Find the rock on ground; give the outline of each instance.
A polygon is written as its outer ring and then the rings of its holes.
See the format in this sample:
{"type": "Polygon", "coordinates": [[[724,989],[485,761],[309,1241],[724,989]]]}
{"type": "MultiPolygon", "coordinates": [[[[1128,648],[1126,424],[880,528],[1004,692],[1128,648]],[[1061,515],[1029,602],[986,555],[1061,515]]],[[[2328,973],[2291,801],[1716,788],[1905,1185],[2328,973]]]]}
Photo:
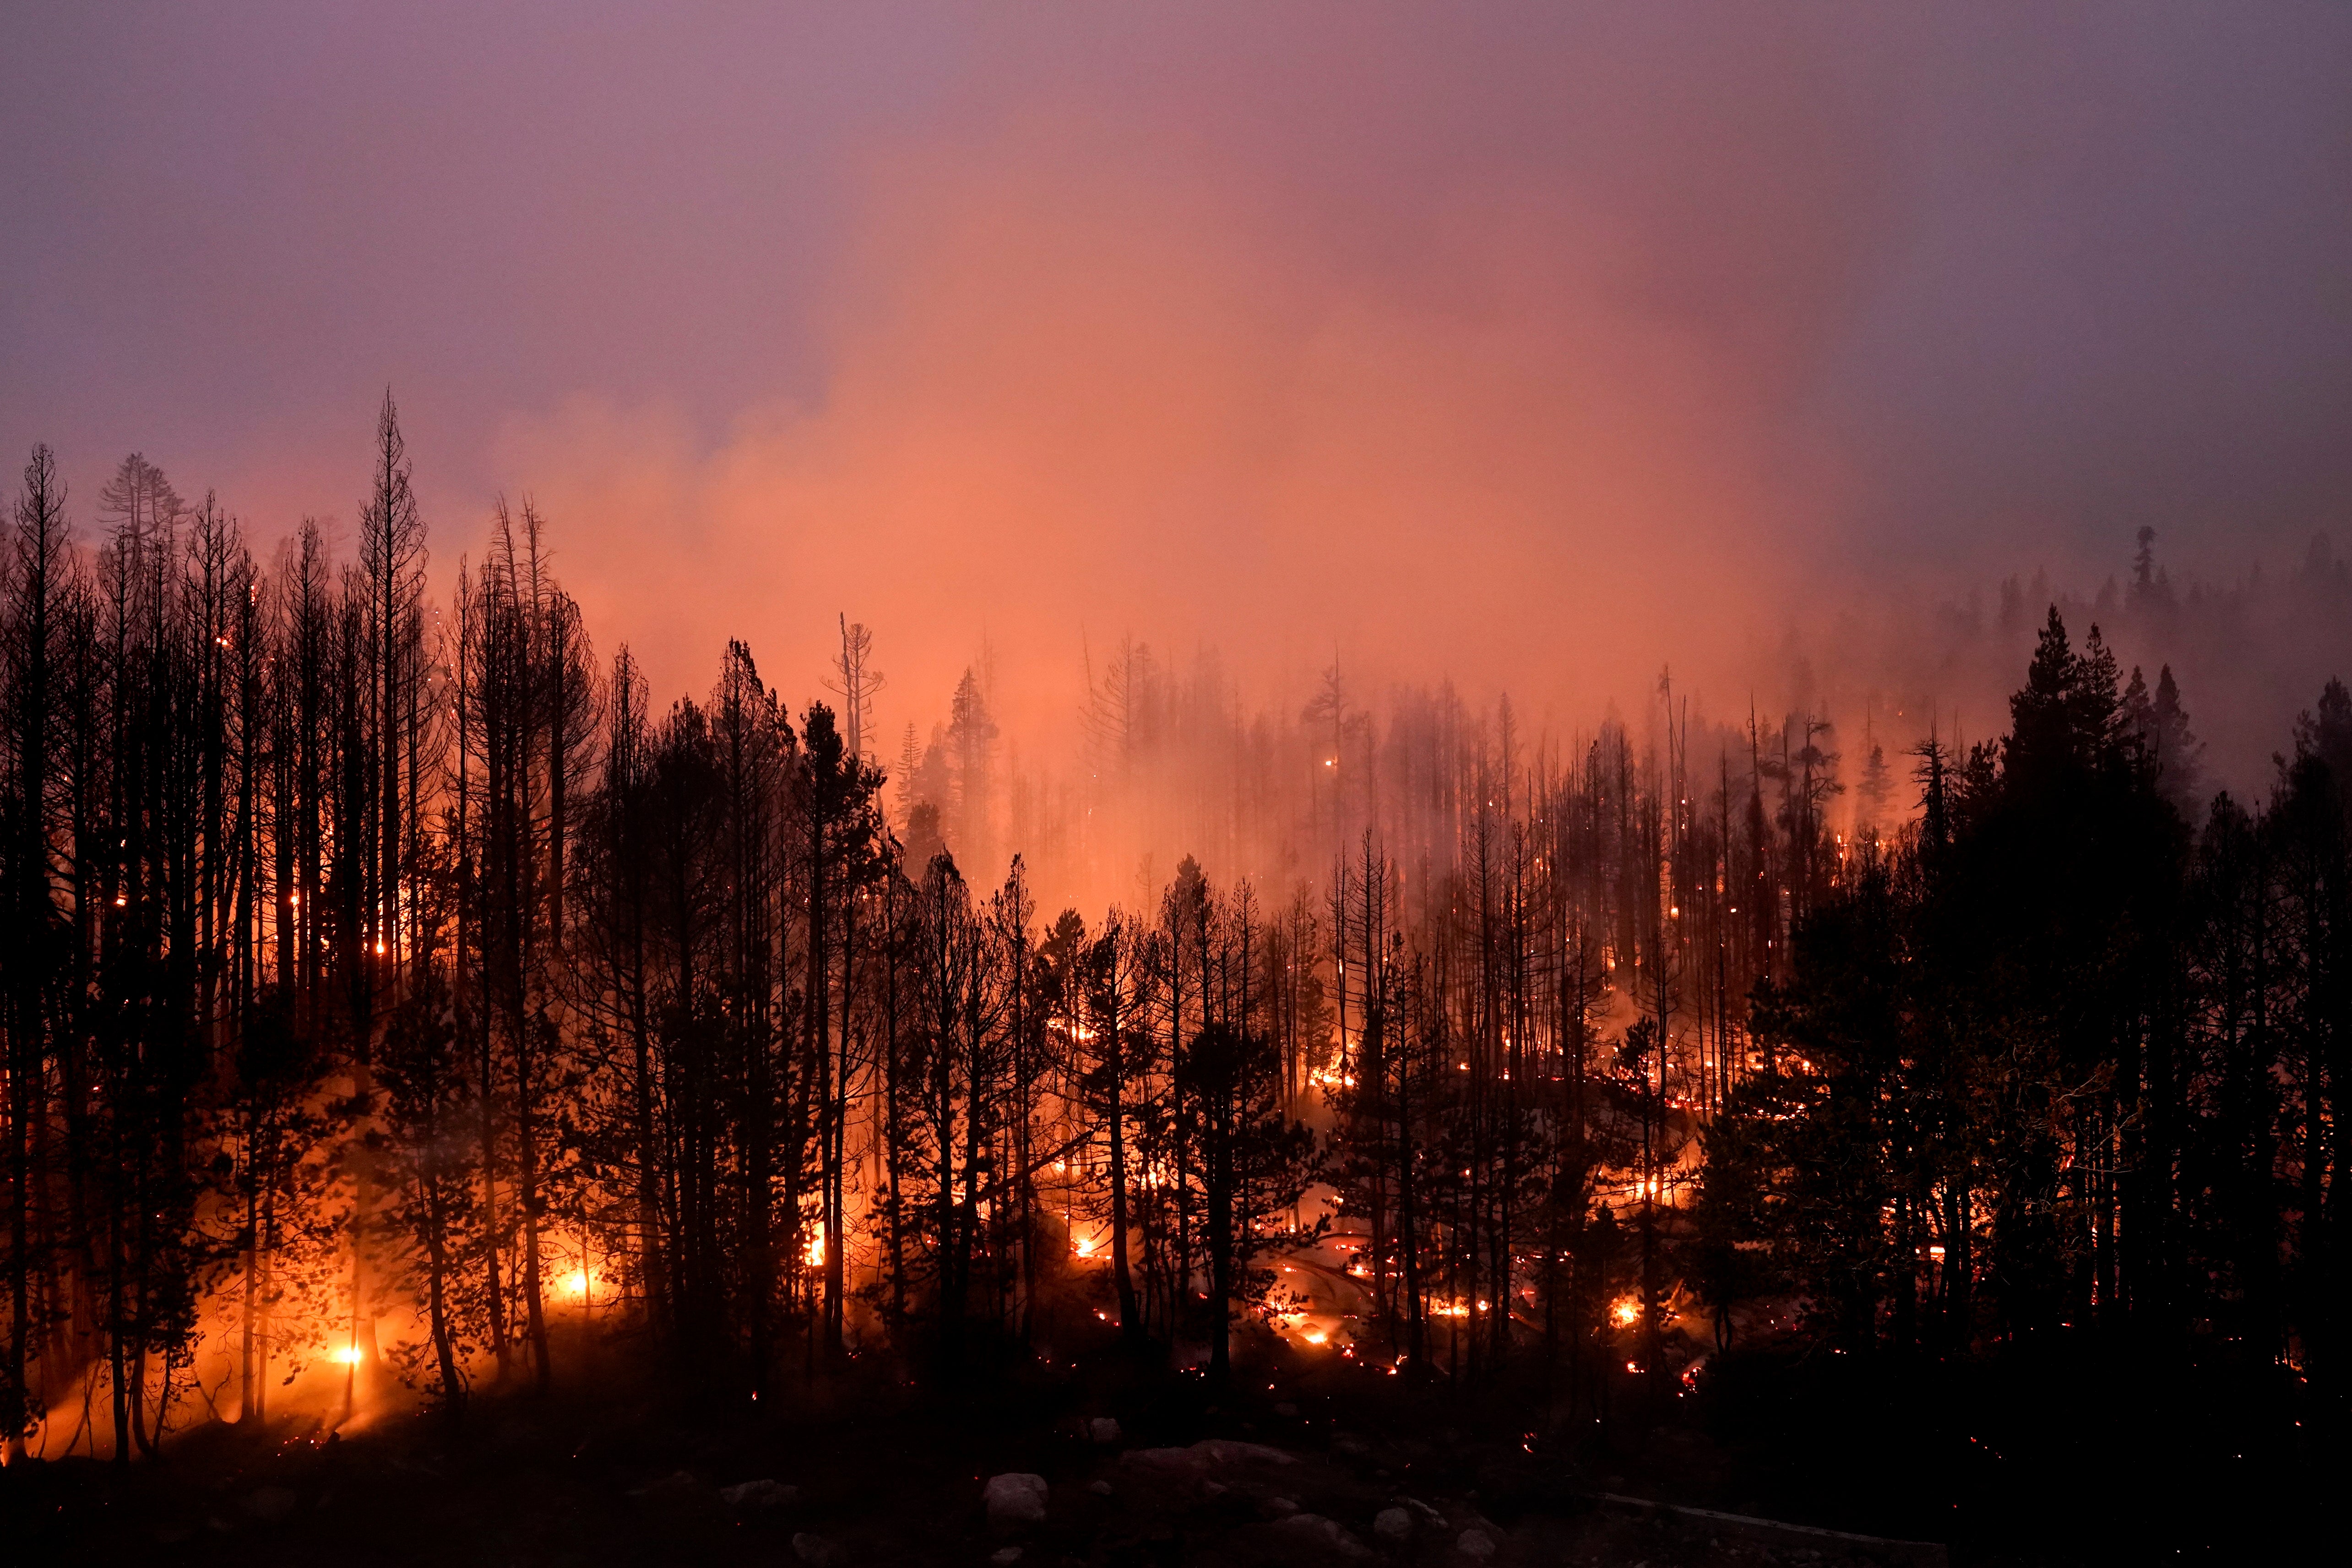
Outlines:
{"type": "Polygon", "coordinates": [[[1095,1417],[1088,1424],[1088,1435],[1091,1441],[1099,1445],[1108,1445],[1117,1444],[1122,1437],[1120,1424],[1113,1417],[1095,1417]]]}
{"type": "Polygon", "coordinates": [[[1376,1514],[1373,1523],[1373,1533],[1384,1541],[1401,1542],[1412,1533],[1413,1523],[1412,1515],[1402,1507],[1391,1507],[1381,1511],[1376,1514]]]}
{"type": "Polygon", "coordinates": [[[1353,1559],[1369,1557],[1371,1552],[1364,1543],[1337,1521],[1323,1516],[1305,1512],[1289,1515],[1275,1526],[1286,1537],[1318,1545],[1341,1556],[1353,1559]]]}
{"type": "Polygon", "coordinates": [[[792,1504],[797,1500],[797,1487],[780,1483],[772,1479],[760,1479],[719,1489],[719,1495],[730,1507],[745,1512],[764,1511],[792,1504]]]}
{"type": "Polygon", "coordinates": [[[1190,1451],[1211,1462],[1220,1464],[1255,1462],[1283,1466],[1297,1462],[1293,1455],[1282,1449],[1266,1445],[1224,1439],[1208,1439],[1193,1445],[1190,1451]]]}
{"type": "Polygon", "coordinates": [[[1001,1526],[1043,1523],[1046,1516],[1048,1484],[1042,1476],[1030,1473],[1009,1472],[992,1477],[986,1484],[984,1499],[989,1522],[1001,1526]]]}

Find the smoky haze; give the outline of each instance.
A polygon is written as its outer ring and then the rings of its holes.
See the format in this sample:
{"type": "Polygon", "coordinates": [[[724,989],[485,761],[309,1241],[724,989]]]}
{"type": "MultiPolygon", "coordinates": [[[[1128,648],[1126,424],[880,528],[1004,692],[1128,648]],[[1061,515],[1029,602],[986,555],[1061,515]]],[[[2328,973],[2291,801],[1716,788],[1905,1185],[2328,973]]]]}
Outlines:
{"type": "MultiPolygon", "coordinates": [[[[2179,588],[2284,578],[2344,518],[2352,405],[2352,16],[2338,6],[1405,7],[570,7],[559,30],[534,6],[17,7],[0,26],[0,437],[60,449],[83,524],[103,474],[135,447],[271,538],[308,514],[351,522],[382,388],[398,392],[443,585],[503,494],[535,502],[602,648],[632,645],[661,698],[706,688],[732,634],[787,694],[814,694],[844,612],[876,628],[885,730],[935,723],[964,667],[980,666],[1015,753],[1052,756],[1074,744],[1089,668],[1130,635],[1182,662],[1214,647],[1237,704],[1290,715],[1335,656],[1362,692],[1450,678],[1476,704],[1507,689],[1531,721],[1565,733],[1650,703],[1664,666],[1718,719],[1815,700],[1901,737],[1925,709],[1989,730],[2032,633],[1996,604],[2004,577],[2095,605],[2147,526],[2179,588]]],[[[2345,648],[2340,625],[2174,647],[2153,616],[2119,638],[2127,662],[2178,660],[2221,779],[2248,786],[2345,648]]]]}

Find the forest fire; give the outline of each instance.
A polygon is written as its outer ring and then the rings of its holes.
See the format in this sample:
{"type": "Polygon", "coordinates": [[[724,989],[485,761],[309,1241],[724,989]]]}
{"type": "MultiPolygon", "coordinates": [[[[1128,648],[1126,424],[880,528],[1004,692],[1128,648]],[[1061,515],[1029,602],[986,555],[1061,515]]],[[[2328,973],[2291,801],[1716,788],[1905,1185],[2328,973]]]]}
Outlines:
{"type": "MultiPolygon", "coordinates": [[[[298,890],[198,910],[229,971],[296,990],[300,1009],[320,1020],[362,998],[371,1024],[364,1095],[343,1096],[355,1060],[310,1037],[305,1080],[257,1078],[192,1124],[216,1176],[199,1176],[168,1218],[191,1238],[254,1217],[230,1268],[205,1285],[184,1329],[138,1318],[85,1324],[79,1361],[37,1364],[50,1407],[81,1406],[65,1452],[108,1437],[110,1357],[94,1353],[116,1337],[132,1354],[185,1357],[193,1375],[145,1375],[127,1407],[159,1429],[191,1419],[192,1391],[215,1382],[260,1407],[264,1375],[347,1420],[363,1401],[397,1399],[371,1346],[428,1403],[510,1364],[549,1365],[555,1354],[540,1294],[616,1329],[683,1310],[684,1233],[656,1205],[635,1218],[625,1185],[541,1131],[551,1115],[611,1166],[736,1194],[754,1159],[781,1173],[803,1224],[795,1265],[756,1286],[803,1333],[843,1363],[888,1338],[883,1298],[908,1296],[896,1259],[985,1270],[1017,1301],[1030,1285],[1024,1228],[1051,1209],[1073,1263],[1130,1307],[1088,1314],[1164,1336],[1204,1322],[1222,1341],[1237,1315],[1257,1310],[1292,1346],[1398,1375],[1413,1335],[1463,1346],[1509,1345],[1565,1313],[1580,1340],[1640,1331],[1627,1376],[1663,1359],[1685,1392],[1697,1387],[1684,1308],[1722,1288],[1694,1228],[1730,1169],[1700,1134],[1737,1116],[1749,1137],[1801,1134],[1809,1096],[1843,1070],[1732,1009],[1740,988],[1711,981],[1682,1002],[1688,1028],[1662,1032],[1647,980],[1622,993],[1591,946],[1580,969],[1512,970],[1505,950],[1411,924],[1374,833],[1335,865],[1327,925],[1303,895],[1268,918],[1252,888],[1213,884],[1190,860],[1160,894],[1161,920],[1111,914],[1095,932],[1074,911],[1043,941],[1007,913],[1028,907],[1019,862],[984,907],[941,856],[919,869],[894,860],[876,804],[881,774],[853,762],[828,708],[812,706],[786,742],[730,789],[770,789],[773,821],[835,801],[791,831],[870,841],[870,886],[804,879],[783,862],[736,919],[824,932],[828,986],[838,988],[823,1025],[773,1030],[761,1051],[780,1093],[809,1094],[810,1118],[784,1141],[779,1125],[697,1086],[695,1055],[727,1037],[632,1021],[651,1017],[643,976],[551,967],[558,949],[499,946],[495,887],[436,882],[450,865],[532,866],[536,878],[561,855],[567,950],[609,952],[612,923],[665,917],[583,859],[622,811],[639,810],[626,771],[694,756],[707,732],[655,732],[643,721],[625,655],[598,739],[587,728],[586,666],[574,655],[533,664],[574,612],[558,597],[535,624],[520,592],[538,523],[465,587],[444,732],[371,732],[347,713],[341,742],[372,770],[391,766],[415,793],[315,800],[316,830],[255,841],[247,871],[266,894],[268,869],[317,845],[316,863],[296,860],[298,890]],[[580,758],[604,770],[582,798],[580,844],[560,843],[533,811],[554,784],[528,748],[500,758],[500,694],[475,672],[521,667],[544,684],[545,701],[578,702],[580,758]],[[1545,998],[1486,1044],[1432,977],[1431,951],[1545,998]],[[1607,1217],[1619,1228],[1591,1263],[1571,1228],[1565,1247],[1529,1245],[1561,1221],[1499,1201],[1508,1169],[1579,1182],[1567,1214],[1607,1217]],[[446,823],[446,853],[398,865],[388,879],[337,869],[332,846],[399,841],[446,823]],[[342,874],[388,933],[344,949],[385,961],[336,977],[332,895],[342,874]],[[1200,1228],[1212,1203],[1241,1202],[1223,1236],[1231,1276],[1272,1279],[1217,1303],[1200,1228]],[[717,1141],[686,1165],[673,1146],[631,1141],[678,1117],[715,1129],[717,1141]],[[1235,998],[1200,990],[1197,978],[1265,955],[1266,984],[1235,998]],[[1654,1313],[1622,1293],[1580,1307],[1577,1291],[1662,1269],[1654,1313]],[[520,1026],[492,1005],[485,976],[538,974],[520,1026]],[[596,1042],[619,1038],[630,1072],[582,1071],[596,1042]],[[368,1281],[373,1321],[355,1333],[346,1281],[368,1281]],[[380,1153],[364,1183],[336,1150],[362,1141],[380,1153]],[[482,794],[496,762],[515,810],[482,794]],[[1480,1107],[1515,1107],[1495,1142],[1480,1107]]],[[[1528,797],[1528,824],[1591,821],[1596,807],[1664,817],[1664,794],[1689,809],[1676,832],[1696,860],[1630,880],[1612,860],[1562,844],[1522,873],[1539,880],[1557,952],[1628,917],[1650,918],[1673,963],[1650,971],[1704,976],[1700,959],[1761,977],[1780,938],[1737,922],[1729,892],[1759,860],[1738,836],[1709,835],[1705,800],[1637,769],[1622,736],[1617,775],[1633,782],[1613,805],[1601,771],[1555,778],[1528,797]]],[[[1919,1260],[1908,1288],[1930,1300],[1958,1291],[1948,1205],[1886,1194],[1872,1219],[1919,1260]]],[[[713,723],[782,726],[748,664],[730,662],[713,701],[713,723]]],[[[196,886],[155,847],[93,885],[196,886]]],[[[303,622],[258,623],[241,648],[292,669],[303,622]]],[[[716,1018],[766,982],[773,1017],[789,974],[745,970],[714,994],[716,1018]]],[[[721,1211],[738,1236],[791,1222],[772,1198],[721,1211]]],[[[74,1189],[61,1164],[49,1185],[18,1189],[42,1215],[63,1214],[74,1189]]],[[[44,1300],[82,1289],[70,1253],[37,1276],[44,1300]]],[[[419,641],[372,654],[411,681],[427,671],[419,641]]],[[[2042,665],[2105,679],[2047,632],[2042,665]]],[[[239,592],[257,614],[301,586],[261,581],[239,592]]],[[[1834,871],[1779,901],[1846,897],[1834,871]]],[[[75,1135],[65,1105],[41,1112],[44,1140],[75,1135]]],[[[164,494],[152,470],[129,465],[126,494],[164,494]]],[[[236,763],[266,789],[277,766],[264,750],[236,763]]],[[[396,479],[401,439],[388,406],[380,434],[396,479]]],[[[736,1286],[694,1310],[742,1312],[736,1286]]],[[[1492,883],[1505,897],[1538,902],[1537,883],[1492,883]]],[[[1975,1226],[1991,1212],[1979,1194],[1959,1210],[1975,1226]]],[[[370,514],[398,520],[395,484],[370,514]]],[[[2352,737],[2352,701],[2326,708],[2352,737]]],[[[1713,1299],[1719,1337],[1737,1297],[1713,1299]]],[[[35,1451],[49,1451],[49,1427],[29,1423],[35,1451]]]]}
{"type": "Polygon", "coordinates": [[[2349,497],[2351,20],[2326,7],[2128,19],[1731,8],[1179,7],[878,18],[857,7],[738,7],[694,25],[619,0],[593,19],[486,12],[453,34],[389,7],[273,16],[25,6],[0,17],[1,301],[0,719],[0,1537],[28,1561],[1050,1563],[2084,1563],[2187,1550],[2244,1561],[2342,1470],[2352,1218],[2352,568],[2327,535],[2349,497]]]}

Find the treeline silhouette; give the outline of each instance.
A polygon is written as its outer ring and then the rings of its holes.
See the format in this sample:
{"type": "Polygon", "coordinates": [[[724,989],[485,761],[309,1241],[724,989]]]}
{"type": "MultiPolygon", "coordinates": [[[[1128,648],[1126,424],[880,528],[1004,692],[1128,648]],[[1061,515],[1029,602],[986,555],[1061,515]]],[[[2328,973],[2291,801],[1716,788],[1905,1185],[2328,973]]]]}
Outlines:
{"type": "Polygon", "coordinates": [[[1236,1326],[1295,1313],[1277,1260],[1341,1228],[1355,1246],[1353,1354],[1408,1376],[1540,1385],[1562,1412],[1600,1408],[1629,1377],[1660,1394],[1701,1354],[1773,1334],[1864,1356],[1967,1358],[2061,1334],[2334,1378],[2346,1241],[2335,1098],[2347,1063],[2346,889],[2352,697],[2329,684],[2259,808],[2197,792],[2196,744],[2169,671],[2125,678],[2095,629],[2077,651],[2053,607],[2001,741],[1863,751],[1850,791],[1826,716],[1696,732],[1670,685],[1644,743],[1614,720],[1574,744],[1523,737],[1507,702],[1474,716],[1447,690],[1360,707],[1334,667],[1297,718],[1241,720],[1211,689],[1186,702],[1130,643],[1090,674],[1090,763],[1108,800],[1187,733],[1223,735],[1227,843],[1278,836],[1285,887],[1213,881],[1188,854],[1133,907],[1045,917],[1016,850],[1074,827],[1070,810],[996,787],[984,683],[967,675],[930,745],[903,740],[895,803],[875,756],[870,633],[845,622],[831,695],[793,712],[734,643],[708,696],[657,709],[625,649],[600,662],[530,507],[499,510],[488,553],[436,611],[397,414],[387,396],[351,562],[308,524],[264,566],[212,497],[192,507],[137,455],[100,492],[101,530],[78,539],[48,450],[26,465],[0,582],[0,1024],[5,1043],[6,1334],[0,1414],[14,1446],[56,1427],[124,1460],[194,1419],[268,1417],[273,1391],[305,1369],[341,1365],[347,1407],[391,1374],[453,1416],[485,1381],[545,1386],[563,1375],[559,1312],[689,1387],[736,1396],[878,1352],[953,1378],[1083,1328],[1053,1313],[1087,1301],[1129,1345],[1176,1346],[1226,1376],[1236,1326]]]}

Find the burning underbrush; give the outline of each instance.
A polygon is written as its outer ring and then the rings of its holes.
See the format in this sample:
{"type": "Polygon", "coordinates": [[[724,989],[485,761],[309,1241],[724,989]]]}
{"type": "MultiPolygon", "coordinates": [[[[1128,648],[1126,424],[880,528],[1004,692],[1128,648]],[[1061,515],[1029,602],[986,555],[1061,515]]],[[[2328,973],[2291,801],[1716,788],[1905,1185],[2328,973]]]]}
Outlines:
{"type": "MultiPolygon", "coordinates": [[[[2137,1450],[2114,1424],[2065,1445],[2035,1410],[2076,1405],[2097,1375],[2060,1363],[1980,1377],[1808,1355],[1761,1316],[1734,1354],[1685,1364],[1664,1401],[1646,1368],[1599,1367],[1597,1415],[1568,1415],[1561,1386],[1534,1376],[1475,1385],[1400,1359],[1345,1303],[1347,1249],[1324,1242],[1340,1291],[1236,1337],[1229,1382],[1157,1345],[1129,1345],[1097,1312],[1102,1272],[1075,1276],[1037,1317],[1032,1351],[1003,1343],[950,1382],[927,1359],[874,1352],[829,1366],[810,1360],[757,1400],[645,1375],[620,1330],[571,1325],[559,1341],[571,1375],[546,1394],[521,1380],[482,1390],[461,1415],[390,1408],[352,1425],[286,1406],[264,1421],[205,1423],[167,1442],[160,1462],[121,1468],[79,1455],[0,1472],[0,1528],[28,1554],[90,1563],[739,1563],[1051,1565],[1409,1563],[1447,1568],[1541,1563],[1685,1565],[2095,1562],[2177,1519],[2195,1484],[2176,1462],[2134,1488],[2116,1474],[2162,1427],[2152,1406],[2137,1450]],[[2151,1510],[2127,1527],[2063,1507],[2070,1472],[2102,1478],[2113,1500],[2151,1510]]],[[[2285,1478],[2311,1456],[2258,1455],[2285,1478]]]]}

